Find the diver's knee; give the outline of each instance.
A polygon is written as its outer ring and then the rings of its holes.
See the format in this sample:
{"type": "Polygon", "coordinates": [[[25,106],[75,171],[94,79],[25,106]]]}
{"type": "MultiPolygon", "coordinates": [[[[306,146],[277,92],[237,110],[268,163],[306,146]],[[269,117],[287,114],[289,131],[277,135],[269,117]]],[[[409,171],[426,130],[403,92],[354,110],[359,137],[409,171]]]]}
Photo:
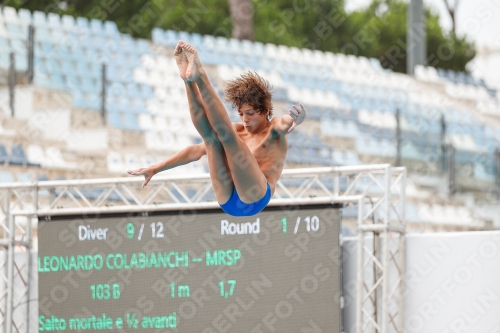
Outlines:
{"type": "Polygon", "coordinates": [[[204,143],[207,148],[213,148],[218,149],[222,147],[222,146],[221,142],[216,134],[217,133],[212,133],[203,138],[204,143]]]}
{"type": "Polygon", "coordinates": [[[217,136],[219,141],[223,143],[230,143],[235,141],[235,137],[234,128],[228,128],[225,124],[221,123],[214,125],[214,130],[217,136]]]}

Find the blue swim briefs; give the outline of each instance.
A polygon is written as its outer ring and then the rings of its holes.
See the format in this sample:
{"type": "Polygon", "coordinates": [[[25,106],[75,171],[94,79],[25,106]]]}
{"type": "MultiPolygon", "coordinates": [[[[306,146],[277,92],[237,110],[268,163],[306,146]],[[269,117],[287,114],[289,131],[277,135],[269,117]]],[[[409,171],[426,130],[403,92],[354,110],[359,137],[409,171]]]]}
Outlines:
{"type": "Polygon", "coordinates": [[[235,187],[231,196],[228,201],[224,204],[219,204],[222,209],[228,214],[234,216],[251,216],[255,215],[264,209],[269,202],[271,198],[271,189],[269,183],[267,183],[267,190],[263,198],[256,202],[250,204],[242,202],[235,187]]]}

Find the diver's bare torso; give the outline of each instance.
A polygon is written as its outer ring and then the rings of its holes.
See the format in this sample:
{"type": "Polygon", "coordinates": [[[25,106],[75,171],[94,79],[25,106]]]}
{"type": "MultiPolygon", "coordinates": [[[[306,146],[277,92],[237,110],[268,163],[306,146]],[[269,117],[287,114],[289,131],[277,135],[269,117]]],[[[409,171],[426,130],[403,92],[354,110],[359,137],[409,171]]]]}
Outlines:
{"type": "Polygon", "coordinates": [[[276,184],[279,179],[284,167],[284,163],[288,148],[288,139],[286,135],[278,132],[275,127],[279,120],[278,118],[273,118],[269,124],[263,130],[258,133],[251,133],[247,131],[242,123],[235,123],[233,124],[239,136],[246,144],[255,158],[260,168],[267,180],[271,188],[272,194],[274,194],[276,184]]]}

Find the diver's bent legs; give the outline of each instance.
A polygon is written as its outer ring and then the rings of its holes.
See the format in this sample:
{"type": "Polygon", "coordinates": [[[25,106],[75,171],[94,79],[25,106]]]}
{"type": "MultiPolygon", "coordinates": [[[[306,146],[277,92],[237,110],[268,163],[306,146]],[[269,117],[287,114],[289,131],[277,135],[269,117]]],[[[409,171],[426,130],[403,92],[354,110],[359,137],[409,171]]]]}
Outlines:
{"type": "Polygon", "coordinates": [[[187,80],[196,82],[208,121],[216,134],[225,151],[226,158],[235,188],[238,193],[241,200],[246,203],[253,203],[263,198],[267,191],[267,181],[250,149],[240,138],[231,122],[223,103],[202,67],[195,48],[185,42],[180,42],[183,52],[186,52],[186,58],[188,62],[185,76],[187,80]]]}
{"type": "Polygon", "coordinates": [[[226,203],[232,194],[234,186],[223,147],[211,126],[205,114],[203,102],[195,83],[191,82],[186,82],[186,90],[190,111],[191,118],[195,127],[204,141],[207,153],[210,175],[214,191],[217,201],[221,204],[226,203]]]}

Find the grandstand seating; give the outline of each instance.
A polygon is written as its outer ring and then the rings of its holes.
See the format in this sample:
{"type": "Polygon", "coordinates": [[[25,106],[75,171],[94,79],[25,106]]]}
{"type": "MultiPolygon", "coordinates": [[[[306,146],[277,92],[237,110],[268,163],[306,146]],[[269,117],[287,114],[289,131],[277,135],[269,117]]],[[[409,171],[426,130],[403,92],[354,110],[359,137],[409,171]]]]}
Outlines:
{"type": "MultiPolygon", "coordinates": [[[[488,122],[477,114],[500,117],[500,101],[496,91],[486,86],[483,80],[464,74],[422,66],[417,67],[415,78],[384,70],[378,60],[306,49],[158,29],[152,29],[152,41],[137,39],[120,32],[114,22],[68,16],[4,7],[0,14],[0,71],[8,69],[10,51],[15,53],[17,72],[27,71],[28,25],[35,27],[34,60],[34,86],[70,96],[71,106],[23,108],[27,126],[42,133],[42,142],[29,142],[25,156],[23,146],[3,143],[2,139],[14,136],[15,132],[0,125],[0,163],[72,170],[79,164],[62,156],[64,151],[69,150],[77,155],[84,150],[99,152],[105,169],[112,174],[123,174],[125,170],[156,162],[167,151],[172,151],[201,140],[190,119],[183,83],[178,77],[177,67],[171,53],[180,38],[198,47],[202,62],[215,70],[212,80],[221,95],[225,82],[248,70],[257,71],[273,84],[273,98],[278,106],[301,102],[307,107],[310,122],[318,125],[314,132],[299,127],[289,135],[290,146],[286,162],[295,165],[354,165],[371,158],[396,159],[396,113],[400,114],[403,162],[410,165],[416,161],[434,163],[440,160],[442,145],[451,144],[455,147],[457,167],[471,165],[473,177],[482,183],[493,184],[495,180],[493,155],[500,143],[499,122],[488,122]],[[121,150],[111,145],[112,135],[109,128],[139,135],[141,153],[121,150]],[[106,112],[105,126],[91,129],[74,128],[75,110],[97,114],[104,107],[106,112]],[[441,116],[445,119],[446,136],[442,137],[441,116]],[[101,93],[104,87],[105,92],[104,105],[101,93]],[[101,75],[105,67],[105,82],[101,75]]],[[[409,204],[407,211],[409,221],[420,222],[432,221],[432,216],[440,216],[441,220],[449,222],[464,212],[443,207],[409,204]]],[[[207,166],[196,164],[188,170],[203,171],[207,166]]],[[[238,121],[237,114],[230,112],[231,120],[238,121]]],[[[274,113],[278,116],[286,110],[276,109],[274,113]]],[[[29,179],[18,172],[17,179],[29,179]]],[[[5,174],[2,179],[16,179],[5,174]]],[[[344,213],[351,214],[353,209],[347,208],[344,213]]],[[[7,106],[0,106],[7,115],[7,106]]]]}

